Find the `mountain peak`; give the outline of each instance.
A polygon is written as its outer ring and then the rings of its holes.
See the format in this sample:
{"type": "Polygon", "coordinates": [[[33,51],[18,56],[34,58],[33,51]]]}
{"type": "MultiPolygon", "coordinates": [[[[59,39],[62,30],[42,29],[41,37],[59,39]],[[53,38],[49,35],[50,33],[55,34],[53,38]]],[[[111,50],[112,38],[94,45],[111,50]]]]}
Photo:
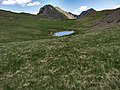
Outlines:
{"type": "Polygon", "coordinates": [[[76,17],[74,15],[67,12],[58,7],[55,7],[49,4],[47,5],[46,5],[41,8],[40,9],[39,13],[37,15],[41,17],[41,18],[48,19],[76,19],[76,17]]]}
{"type": "Polygon", "coordinates": [[[38,15],[42,18],[47,19],[67,19],[67,17],[63,14],[57,10],[56,9],[55,7],[49,4],[47,5],[46,5],[41,8],[40,9],[39,13],[36,15],[38,15]]]}
{"type": "Polygon", "coordinates": [[[80,15],[81,16],[86,15],[97,11],[92,8],[91,8],[87,10],[82,12],[80,15]]]}

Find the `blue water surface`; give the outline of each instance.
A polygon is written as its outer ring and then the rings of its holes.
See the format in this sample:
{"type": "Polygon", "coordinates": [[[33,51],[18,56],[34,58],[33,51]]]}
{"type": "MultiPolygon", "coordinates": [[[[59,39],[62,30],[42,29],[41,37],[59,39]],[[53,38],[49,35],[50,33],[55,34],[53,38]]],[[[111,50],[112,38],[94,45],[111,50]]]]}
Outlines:
{"type": "Polygon", "coordinates": [[[54,36],[58,36],[59,37],[69,35],[73,34],[75,31],[60,31],[62,32],[58,32],[54,33],[54,36]]]}

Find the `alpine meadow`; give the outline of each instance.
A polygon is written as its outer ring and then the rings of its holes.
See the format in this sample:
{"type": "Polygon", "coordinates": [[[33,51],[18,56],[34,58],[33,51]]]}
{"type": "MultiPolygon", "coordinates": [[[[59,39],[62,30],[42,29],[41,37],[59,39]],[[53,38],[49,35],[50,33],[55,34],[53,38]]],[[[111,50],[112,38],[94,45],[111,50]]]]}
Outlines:
{"type": "Polygon", "coordinates": [[[108,10],[97,11],[91,8],[82,12],[80,15],[72,14],[52,5],[49,4],[42,7],[41,8],[37,15],[30,14],[26,13],[17,13],[9,11],[4,10],[0,10],[0,90],[120,90],[120,8],[108,10]],[[63,31],[75,31],[72,34],[63,36],[55,36],[54,33],[63,31]]]}

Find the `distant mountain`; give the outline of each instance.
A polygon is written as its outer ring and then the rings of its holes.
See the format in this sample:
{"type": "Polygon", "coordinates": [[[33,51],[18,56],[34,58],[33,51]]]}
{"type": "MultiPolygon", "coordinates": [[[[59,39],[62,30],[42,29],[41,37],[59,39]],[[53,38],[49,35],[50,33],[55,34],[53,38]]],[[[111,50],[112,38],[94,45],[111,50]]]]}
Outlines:
{"type": "Polygon", "coordinates": [[[95,12],[97,11],[92,8],[88,9],[87,11],[83,11],[79,16],[79,17],[82,16],[95,12]]]}
{"type": "Polygon", "coordinates": [[[83,11],[80,15],[76,15],[70,12],[67,12],[58,7],[55,7],[51,5],[46,5],[41,8],[40,9],[39,13],[37,15],[42,18],[45,19],[75,19],[80,18],[80,17],[91,13],[96,12],[93,8],[86,10],[88,11],[83,11]]]}
{"type": "Polygon", "coordinates": [[[68,17],[64,14],[51,5],[45,5],[44,7],[40,8],[40,10],[38,14],[37,15],[42,18],[47,19],[68,19],[68,17]]]}
{"type": "Polygon", "coordinates": [[[87,27],[100,28],[104,27],[102,28],[111,27],[116,25],[120,25],[120,8],[111,10],[96,11],[92,8],[87,10],[88,11],[84,11],[79,15],[72,14],[71,12],[67,12],[57,7],[53,7],[52,5],[44,5],[46,6],[42,7],[37,15],[38,16],[26,13],[16,13],[8,11],[2,10],[0,10],[0,19],[6,18],[4,19],[9,19],[13,20],[11,19],[24,18],[28,18],[32,17],[33,19],[33,17],[39,19],[39,17],[45,19],[52,19],[54,20],[59,19],[57,20],[62,19],[73,19],[80,18],[77,21],[77,27],[85,26],[87,27]]]}
{"type": "Polygon", "coordinates": [[[74,17],[76,20],[78,17],[79,16],[70,12],[67,12],[74,17]]]}

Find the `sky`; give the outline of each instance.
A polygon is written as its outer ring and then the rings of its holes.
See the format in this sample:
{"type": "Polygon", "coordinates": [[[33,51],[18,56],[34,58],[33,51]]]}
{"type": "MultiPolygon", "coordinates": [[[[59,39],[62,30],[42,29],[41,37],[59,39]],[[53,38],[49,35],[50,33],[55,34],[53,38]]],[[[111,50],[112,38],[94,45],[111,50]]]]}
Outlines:
{"type": "Polygon", "coordinates": [[[60,7],[62,9],[66,11],[71,12],[78,15],[83,11],[87,10],[88,9],[93,8],[98,11],[106,9],[114,9],[120,7],[120,0],[0,0],[0,9],[5,10],[11,11],[14,12],[24,12],[33,14],[37,14],[39,11],[39,9],[45,5],[50,4],[54,6],[60,7]]]}

